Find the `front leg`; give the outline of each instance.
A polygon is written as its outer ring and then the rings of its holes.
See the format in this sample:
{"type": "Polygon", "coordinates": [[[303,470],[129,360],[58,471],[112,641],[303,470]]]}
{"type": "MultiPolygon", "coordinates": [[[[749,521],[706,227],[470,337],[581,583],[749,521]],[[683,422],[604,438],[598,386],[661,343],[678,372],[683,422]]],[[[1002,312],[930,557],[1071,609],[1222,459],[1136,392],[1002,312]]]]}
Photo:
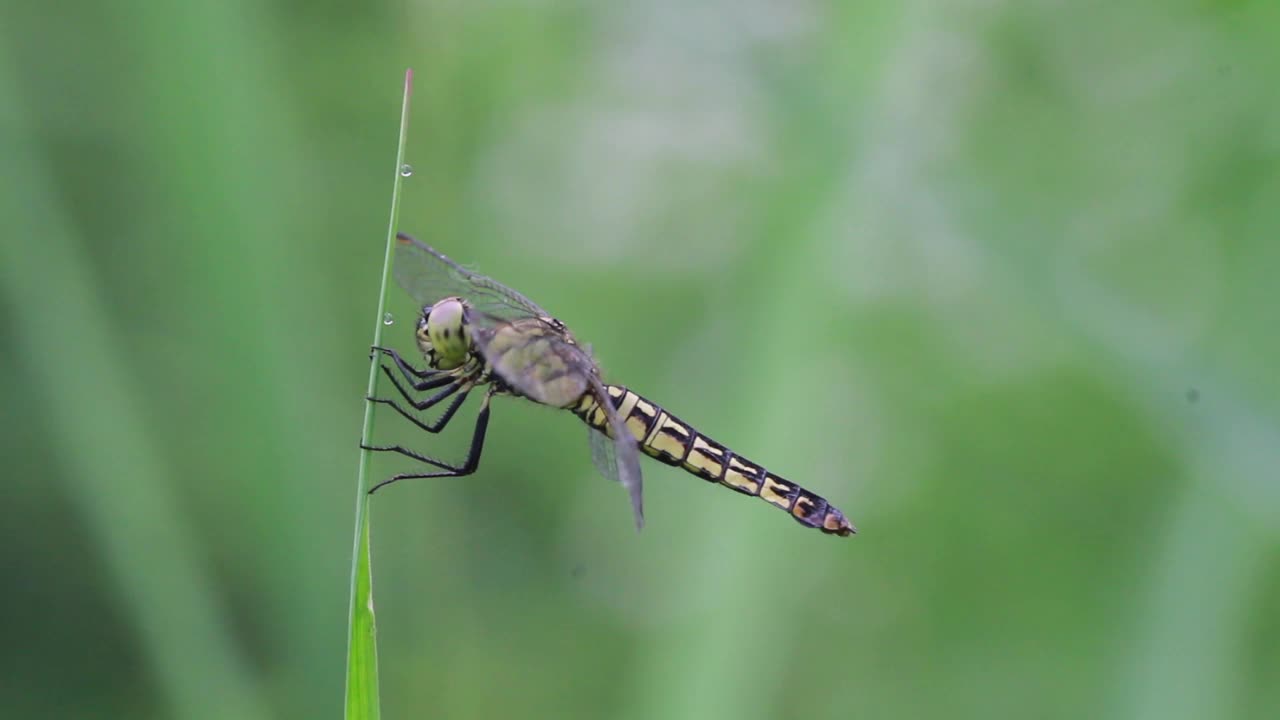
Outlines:
{"type": "Polygon", "coordinates": [[[429,369],[420,369],[416,368],[402,358],[395,349],[378,346],[371,346],[371,352],[380,352],[391,357],[402,373],[407,381],[413,383],[414,377],[422,379],[435,378],[444,371],[429,369]]]}
{"type": "MultiPolygon", "coordinates": [[[[436,373],[428,379],[416,381],[406,374],[405,378],[413,389],[421,392],[443,386],[456,381],[460,375],[454,371],[433,371],[436,373]]],[[[408,397],[407,392],[393,373],[390,367],[383,364],[381,368],[386,375],[402,394],[408,397]]]]}

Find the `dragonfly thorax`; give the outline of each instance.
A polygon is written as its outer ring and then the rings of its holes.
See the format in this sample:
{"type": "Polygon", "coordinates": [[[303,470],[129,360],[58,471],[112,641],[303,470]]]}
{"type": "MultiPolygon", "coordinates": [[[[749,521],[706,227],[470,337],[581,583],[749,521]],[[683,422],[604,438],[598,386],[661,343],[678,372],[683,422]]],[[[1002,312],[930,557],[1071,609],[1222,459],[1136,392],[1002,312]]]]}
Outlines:
{"type": "Polygon", "coordinates": [[[468,330],[464,304],[460,298],[450,297],[424,308],[417,330],[417,342],[422,352],[428,359],[432,367],[442,370],[451,370],[466,363],[471,354],[471,339],[468,330]]]}

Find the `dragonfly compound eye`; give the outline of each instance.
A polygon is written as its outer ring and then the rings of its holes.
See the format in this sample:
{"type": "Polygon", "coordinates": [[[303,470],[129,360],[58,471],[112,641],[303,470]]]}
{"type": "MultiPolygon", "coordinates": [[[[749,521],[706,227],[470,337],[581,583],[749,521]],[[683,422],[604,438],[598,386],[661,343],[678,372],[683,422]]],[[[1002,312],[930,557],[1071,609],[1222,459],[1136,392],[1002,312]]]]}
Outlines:
{"type": "Polygon", "coordinates": [[[470,343],[466,329],[464,309],[462,303],[456,298],[449,298],[435,304],[426,320],[426,330],[430,344],[435,350],[438,366],[442,370],[452,369],[465,363],[468,358],[470,350],[470,343]]]}

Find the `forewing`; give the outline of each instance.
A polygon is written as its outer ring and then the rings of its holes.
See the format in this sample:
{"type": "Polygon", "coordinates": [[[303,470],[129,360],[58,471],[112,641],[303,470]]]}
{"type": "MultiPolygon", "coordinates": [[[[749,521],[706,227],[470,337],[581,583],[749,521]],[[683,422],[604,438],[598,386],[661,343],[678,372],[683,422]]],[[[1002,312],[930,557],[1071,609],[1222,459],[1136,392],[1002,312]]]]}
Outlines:
{"type": "Polygon", "coordinates": [[[544,317],[549,314],[523,295],[490,278],[468,270],[433,248],[407,234],[398,233],[394,266],[394,274],[400,286],[421,304],[430,305],[446,297],[457,296],[467,300],[478,311],[488,316],[505,320],[533,317],[544,317]]]}

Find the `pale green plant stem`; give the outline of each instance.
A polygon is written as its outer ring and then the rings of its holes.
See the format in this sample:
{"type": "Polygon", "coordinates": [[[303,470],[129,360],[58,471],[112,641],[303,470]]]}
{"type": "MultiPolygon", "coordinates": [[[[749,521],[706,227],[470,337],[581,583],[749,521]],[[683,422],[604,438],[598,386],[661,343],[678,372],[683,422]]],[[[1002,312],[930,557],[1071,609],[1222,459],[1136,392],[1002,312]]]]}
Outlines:
{"type": "MultiPolygon", "coordinates": [[[[361,449],[358,469],[350,601],[345,716],[348,720],[380,718],[376,646],[376,630],[374,617],[370,555],[370,537],[368,516],[370,451],[361,449]]],[[[373,345],[380,345],[397,228],[412,84],[412,69],[405,72],[403,99],[389,223],[377,312],[374,325],[373,345]]],[[[366,401],[361,438],[361,445],[369,445],[374,428],[374,403],[366,401]]],[[[366,396],[373,397],[376,391],[380,357],[371,353],[366,396]]]]}

